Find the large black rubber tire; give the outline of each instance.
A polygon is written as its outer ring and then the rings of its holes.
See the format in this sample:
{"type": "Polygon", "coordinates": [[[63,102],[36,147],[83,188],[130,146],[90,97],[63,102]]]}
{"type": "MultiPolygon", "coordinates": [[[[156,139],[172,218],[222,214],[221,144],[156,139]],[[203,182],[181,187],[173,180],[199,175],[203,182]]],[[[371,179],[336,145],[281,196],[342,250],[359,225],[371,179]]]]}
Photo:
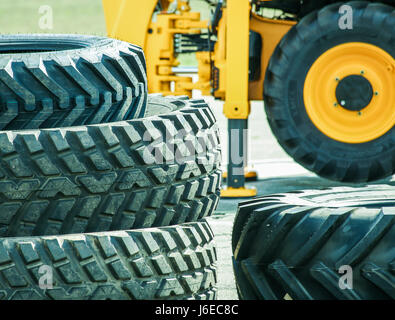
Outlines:
{"type": "Polygon", "coordinates": [[[218,203],[221,176],[220,167],[221,154],[218,128],[213,113],[203,100],[188,100],[184,97],[177,98],[149,97],[147,107],[149,113],[164,113],[155,116],[127,121],[76,127],[0,132],[0,236],[56,235],[60,234],[132,229],[170,225],[195,221],[212,214],[218,203]]]}
{"type": "Polygon", "coordinates": [[[395,151],[395,131],[394,127],[381,137],[366,143],[352,144],[340,142],[330,138],[319,130],[310,119],[306,111],[303,98],[304,84],[308,71],[319,56],[331,48],[344,43],[357,41],[375,45],[383,49],[395,58],[394,7],[381,4],[362,1],[356,1],[347,3],[353,7],[353,30],[341,30],[338,25],[339,15],[339,8],[344,2],[331,5],[307,15],[295,26],[288,33],[281,41],[271,58],[266,74],[264,89],[265,108],[270,126],[278,141],[287,153],[303,166],[321,176],[332,180],[344,182],[366,182],[388,177],[395,173],[394,155],[395,151]]]}
{"type": "Polygon", "coordinates": [[[379,185],[362,188],[337,188],[313,191],[293,192],[260,198],[241,205],[239,209],[244,211],[244,226],[235,225],[234,268],[238,291],[241,299],[265,299],[272,300],[283,299],[287,293],[291,299],[395,299],[395,186],[379,185]],[[353,289],[342,290],[339,285],[339,280],[342,274],[338,273],[340,266],[352,266],[353,274],[353,289]]]}
{"type": "Polygon", "coordinates": [[[216,299],[216,264],[217,260],[212,231],[206,221],[177,226],[127,231],[116,231],[104,233],[40,237],[0,238],[0,300],[27,299],[35,300],[48,299],[64,300],[75,299],[111,300],[132,299],[145,300],[166,299],[216,299]],[[53,279],[52,288],[44,289],[42,285],[52,284],[39,278],[50,275],[49,269],[52,271],[53,279]],[[41,266],[46,266],[40,272],[41,266]]]}
{"type": "Polygon", "coordinates": [[[32,34],[28,35],[0,35],[0,129],[7,130],[62,127],[68,126],[100,123],[133,119],[144,115],[147,93],[147,85],[145,59],[141,48],[118,40],[96,36],[70,35],[32,34]]]}

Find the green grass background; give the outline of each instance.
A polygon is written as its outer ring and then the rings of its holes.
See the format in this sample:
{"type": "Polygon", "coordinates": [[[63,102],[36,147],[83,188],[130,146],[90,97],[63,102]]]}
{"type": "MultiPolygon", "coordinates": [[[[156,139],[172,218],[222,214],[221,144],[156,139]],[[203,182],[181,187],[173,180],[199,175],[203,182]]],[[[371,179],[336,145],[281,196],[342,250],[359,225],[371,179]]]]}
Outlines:
{"type": "MultiPolygon", "coordinates": [[[[82,33],[86,34],[89,33],[106,35],[104,15],[101,0],[0,0],[0,33],[82,33]],[[53,13],[53,30],[41,30],[39,27],[39,20],[42,15],[39,12],[39,8],[44,5],[48,5],[52,7],[53,13]]],[[[209,13],[207,5],[201,0],[191,0],[191,6],[193,10],[201,11],[204,19],[209,18],[209,13]]]]}
{"type": "Polygon", "coordinates": [[[0,33],[72,33],[95,34],[106,35],[104,15],[101,0],[0,0],[0,33]],[[42,15],[38,12],[41,5],[48,5],[52,7],[53,13],[53,30],[41,30],[39,27],[39,20],[42,15]]]}

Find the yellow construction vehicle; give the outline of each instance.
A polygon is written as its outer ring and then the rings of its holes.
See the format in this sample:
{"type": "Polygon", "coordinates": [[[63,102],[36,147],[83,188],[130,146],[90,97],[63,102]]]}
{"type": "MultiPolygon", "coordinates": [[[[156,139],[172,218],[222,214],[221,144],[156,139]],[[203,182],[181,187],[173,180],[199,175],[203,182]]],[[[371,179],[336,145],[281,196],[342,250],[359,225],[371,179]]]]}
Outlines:
{"type": "Polygon", "coordinates": [[[140,45],[144,49],[147,62],[148,86],[150,92],[160,92],[166,95],[191,95],[193,89],[201,90],[204,95],[211,95],[225,101],[224,112],[229,121],[229,158],[227,186],[222,195],[226,197],[247,197],[255,195],[255,191],[245,188],[245,169],[244,145],[251,100],[264,100],[269,123],[281,146],[300,164],[321,176],[341,182],[368,182],[393,175],[395,171],[395,37],[394,0],[343,2],[324,0],[280,0],[270,1],[248,0],[205,0],[213,6],[212,17],[209,21],[201,20],[200,12],[191,12],[189,0],[103,0],[108,36],[140,45]],[[195,52],[198,63],[196,70],[179,66],[178,54],[195,52]],[[181,73],[198,72],[198,82],[181,73]]]}

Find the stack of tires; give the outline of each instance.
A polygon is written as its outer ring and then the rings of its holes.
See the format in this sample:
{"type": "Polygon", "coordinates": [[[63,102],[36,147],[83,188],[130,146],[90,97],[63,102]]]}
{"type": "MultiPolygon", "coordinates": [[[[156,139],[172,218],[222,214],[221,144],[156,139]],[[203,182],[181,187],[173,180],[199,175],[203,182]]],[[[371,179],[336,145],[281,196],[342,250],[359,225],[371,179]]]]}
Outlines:
{"type": "Polygon", "coordinates": [[[102,37],[69,35],[18,35],[0,36],[0,299],[214,299],[216,295],[216,253],[211,229],[204,218],[212,214],[218,202],[220,179],[220,150],[218,130],[213,113],[203,100],[189,100],[183,97],[148,96],[144,55],[141,49],[128,43],[102,37]]]}

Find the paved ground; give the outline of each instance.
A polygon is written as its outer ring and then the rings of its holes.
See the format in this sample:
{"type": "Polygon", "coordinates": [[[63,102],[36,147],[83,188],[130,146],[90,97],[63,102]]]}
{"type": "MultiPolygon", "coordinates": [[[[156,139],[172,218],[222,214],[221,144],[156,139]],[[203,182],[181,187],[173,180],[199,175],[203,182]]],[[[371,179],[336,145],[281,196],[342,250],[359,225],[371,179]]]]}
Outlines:
{"type": "MultiPolygon", "coordinates": [[[[259,195],[278,193],[301,189],[313,189],[321,187],[327,187],[340,185],[340,184],[321,178],[307,171],[295,162],[283,151],[270,131],[264,111],[262,102],[257,102],[252,104],[252,111],[250,119],[249,144],[249,155],[250,163],[258,173],[259,181],[247,184],[257,188],[259,195]]],[[[232,255],[231,250],[231,235],[234,217],[237,210],[237,203],[242,200],[227,200],[221,199],[215,215],[209,218],[209,222],[215,234],[216,238],[218,253],[218,298],[229,300],[238,299],[234,279],[231,259],[232,255]]],[[[226,161],[227,138],[226,134],[227,122],[222,113],[222,102],[219,102],[210,97],[204,97],[206,101],[210,103],[215,113],[221,129],[223,152],[223,160],[226,161]]]]}

